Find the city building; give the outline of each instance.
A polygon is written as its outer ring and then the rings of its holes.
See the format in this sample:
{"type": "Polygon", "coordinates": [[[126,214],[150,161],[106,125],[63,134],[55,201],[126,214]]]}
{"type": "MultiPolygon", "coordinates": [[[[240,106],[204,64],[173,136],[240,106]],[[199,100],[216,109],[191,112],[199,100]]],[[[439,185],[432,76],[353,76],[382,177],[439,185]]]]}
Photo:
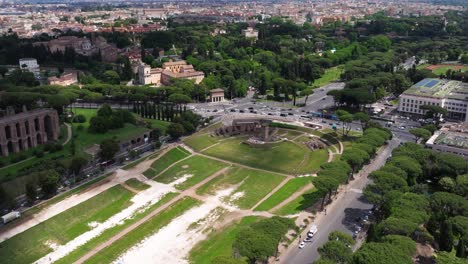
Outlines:
{"type": "Polygon", "coordinates": [[[439,130],[435,132],[433,136],[426,142],[426,147],[436,151],[455,154],[462,156],[466,160],[468,160],[468,125],[464,123],[462,124],[452,125],[446,126],[439,130]]]}
{"type": "Polygon", "coordinates": [[[249,38],[258,39],[258,30],[256,30],[252,27],[248,27],[247,29],[242,30],[242,35],[243,33],[244,37],[249,38]]]}
{"type": "Polygon", "coordinates": [[[12,153],[16,153],[45,143],[51,140],[57,140],[60,132],[58,115],[56,111],[52,109],[34,109],[36,110],[28,111],[24,110],[22,113],[15,114],[13,110],[7,110],[7,114],[0,119],[0,156],[7,156],[12,153]]]}
{"type": "Polygon", "coordinates": [[[63,73],[60,77],[53,76],[48,78],[48,83],[51,85],[57,85],[66,86],[78,83],[78,75],[76,71],[69,71],[71,72],[67,72],[63,73]]]}
{"type": "Polygon", "coordinates": [[[183,59],[179,61],[174,61],[163,63],[162,68],[152,68],[148,65],[144,64],[141,64],[138,69],[139,83],[144,85],[148,84],[158,86],[162,84],[166,85],[170,84],[170,80],[173,78],[178,79],[187,79],[194,80],[195,83],[198,84],[204,79],[204,73],[201,71],[196,71],[192,65],[187,64],[183,59]]]}
{"type": "Polygon", "coordinates": [[[213,102],[223,102],[224,100],[224,95],[225,97],[224,91],[223,89],[217,88],[218,89],[214,89],[210,90],[210,101],[213,102]]]}
{"type": "Polygon", "coordinates": [[[27,71],[33,73],[36,78],[39,78],[40,76],[40,68],[35,58],[21,58],[19,61],[19,65],[21,70],[23,71],[27,71]]]}
{"type": "Polygon", "coordinates": [[[468,121],[467,107],[468,103],[468,83],[464,83],[459,81],[426,78],[417,83],[400,95],[398,110],[402,115],[417,116],[424,116],[427,111],[419,108],[423,105],[433,105],[445,108],[449,112],[445,118],[451,120],[458,120],[466,122],[468,121]]]}

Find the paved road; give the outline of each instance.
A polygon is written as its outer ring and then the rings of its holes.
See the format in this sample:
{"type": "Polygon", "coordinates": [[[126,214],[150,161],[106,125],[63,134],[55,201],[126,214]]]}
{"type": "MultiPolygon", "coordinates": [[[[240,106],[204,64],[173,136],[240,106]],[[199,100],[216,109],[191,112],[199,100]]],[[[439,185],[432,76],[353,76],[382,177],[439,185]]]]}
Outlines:
{"type": "MultiPolygon", "coordinates": [[[[365,166],[357,176],[355,180],[348,184],[345,188],[327,208],[327,215],[321,213],[314,222],[318,227],[318,231],[314,237],[312,242],[306,244],[305,248],[301,249],[297,248],[298,240],[294,241],[289,249],[280,258],[280,263],[295,264],[307,264],[312,263],[319,258],[318,248],[328,241],[328,234],[336,230],[341,231],[345,233],[352,234],[355,229],[357,218],[373,206],[362,199],[362,190],[370,181],[367,177],[369,173],[378,169],[385,164],[386,159],[390,156],[392,150],[399,145],[400,141],[394,138],[377,156],[369,165],[365,166]]],[[[306,236],[307,228],[301,236],[303,240],[306,236]]]]}

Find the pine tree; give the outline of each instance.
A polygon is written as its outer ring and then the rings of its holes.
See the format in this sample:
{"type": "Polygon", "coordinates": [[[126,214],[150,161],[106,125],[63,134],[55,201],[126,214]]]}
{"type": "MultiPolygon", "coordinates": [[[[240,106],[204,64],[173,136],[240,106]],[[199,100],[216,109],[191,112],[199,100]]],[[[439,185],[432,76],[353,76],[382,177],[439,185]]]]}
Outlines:
{"type": "Polygon", "coordinates": [[[449,252],[452,251],[453,245],[453,234],[452,225],[449,221],[444,221],[441,226],[439,240],[439,246],[440,250],[449,252]]]}
{"type": "Polygon", "coordinates": [[[460,258],[466,258],[467,256],[466,252],[465,237],[461,237],[459,240],[456,251],[456,256],[460,258]]]}

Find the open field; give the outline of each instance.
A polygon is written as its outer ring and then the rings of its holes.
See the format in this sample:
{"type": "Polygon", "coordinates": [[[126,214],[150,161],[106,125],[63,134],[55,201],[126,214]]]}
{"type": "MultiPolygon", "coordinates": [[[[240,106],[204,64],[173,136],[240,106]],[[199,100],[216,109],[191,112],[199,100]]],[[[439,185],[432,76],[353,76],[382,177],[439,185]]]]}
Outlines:
{"type": "Polygon", "coordinates": [[[277,191],[262,203],[253,210],[257,211],[267,211],[279,204],[304,186],[311,182],[311,177],[302,177],[300,178],[295,178],[290,180],[283,186],[277,191]]]}
{"type": "Polygon", "coordinates": [[[320,192],[316,189],[315,188],[311,190],[300,196],[289,203],[278,209],[277,211],[273,212],[279,215],[290,215],[299,213],[299,212],[307,209],[314,205],[322,196],[320,192]]]}
{"type": "Polygon", "coordinates": [[[170,183],[178,189],[184,190],[192,186],[213,174],[223,168],[228,166],[227,164],[211,159],[200,156],[193,156],[185,160],[176,164],[160,175],[154,178],[154,180],[163,183],[170,183]]]}
{"type": "Polygon", "coordinates": [[[191,208],[199,204],[199,201],[192,198],[186,197],[171,205],[171,206],[141,225],[136,229],[124,236],[123,238],[116,241],[104,249],[86,262],[87,264],[96,263],[110,263],[119,258],[119,256],[148,236],[156,232],[163,227],[171,222],[175,218],[191,208]]]}
{"type": "Polygon", "coordinates": [[[455,71],[459,71],[461,70],[463,72],[468,71],[468,66],[466,65],[461,65],[441,64],[432,65],[428,64],[423,64],[416,67],[419,69],[426,69],[432,71],[434,74],[439,75],[446,74],[447,70],[451,69],[451,70],[455,71]]]}
{"type": "Polygon", "coordinates": [[[202,186],[197,191],[198,194],[214,194],[218,191],[234,186],[235,187],[230,196],[226,201],[228,204],[232,204],[242,209],[249,209],[274,189],[279,184],[286,178],[283,176],[266,172],[236,167],[232,167],[225,173],[221,175],[202,186]]]}
{"type": "Polygon", "coordinates": [[[344,67],[342,66],[344,65],[338,65],[340,66],[333,67],[325,70],[325,72],[320,78],[316,79],[313,83],[313,87],[321,87],[331,83],[332,82],[339,80],[344,67]]]}
{"type": "Polygon", "coordinates": [[[204,134],[202,134],[189,137],[185,139],[184,138],[184,143],[189,146],[193,149],[197,151],[201,151],[203,149],[218,143],[220,138],[213,136],[208,133],[204,134]]]}
{"type": "Polygon", "coordinates": [[[134,194],[120,186],[116,186],[62,213],[7,240],[0,244],[0,263],[31,263],[50,252],[55,245],[64,244],[83,233],[91,229],[89,223],[98,222],[102,222],[130,205],[130,200],[134,194]]]}
{"type": "Polygon", "coordinates": [[[121,224],[107,230],[100,235],[101,236],[96,237],[67,255],[55,263],[59,264],[65,264],[72,263],[77,260],[84,255],[91,249],[106,241],[123,230],[127,227],[141,219],[157,208],[166,203],[176,196],[177,196],[177,193],[168,193],[162,197],[159,201],[142,212],[138,213],[131,218],[128,219],[121,224]]]}
{"type": "Polygon", "coordinates": [[[233,252],[232,250],[232,246],[236,236],[241,229],[248,227],[252,223],[257,221],[261,219],[261,217],[252,216],[248,216],[241,219],[242,220],[229,226],[223,230],[210,234],[207,239],[196,245],[191,251],[189,257],[190,263],[195,264],[212,264],[211,260],[215,257],[220,256],[232,256],[233,252]]]}
{"type": "Polygon", "coordinates": [[[324,152],[320,152],[310,151],[306,146],[286,141],[275,143],[269,143],[259,146],[253,146],[242,143],[247,137],[232,137],[210,148],[202,153],[226,160],[243,164],[249,166],[282,173],[296,173],[298,174],[315,172],[323,162],[327,160],[328,153],[324,152]],[[306,159],[307,163],[303,163],[306,159]],[[300,166],[304,164],[305,166],[300,166]]]}
{"type": "Polygon", "coordinates": [[[134,178],[133,178],[126,181],[125,184],[136,190],[141,191],[148,189],[150,186],[134,178]]]}
{"type": "Polygon", "coordinates": [[[165,154],[155,161],[148,170],[144,172],[144,175],[148,177],[154,177],[161,173],[164,169],[168,168],[169,166],[182,159],[190,155],[184,149],[180,147],[177,147],[170,150],[165,154]]]}

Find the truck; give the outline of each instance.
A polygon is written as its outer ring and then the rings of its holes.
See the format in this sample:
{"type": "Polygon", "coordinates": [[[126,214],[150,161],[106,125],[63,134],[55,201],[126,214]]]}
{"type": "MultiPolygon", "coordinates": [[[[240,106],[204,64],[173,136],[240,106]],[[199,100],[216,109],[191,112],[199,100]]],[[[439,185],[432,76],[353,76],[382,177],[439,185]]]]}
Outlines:
{"type": "Polygon", "coordinates": [[[318,230],[318,228],[316,224],[313,224],[310,229],[307,235],[307,237],[312,238],[318,230]]]}
{"type": "Polygon", "coordinates": [[[4,224],[5,224],[14,220],[20,217],[21,216],[20,212],[17,211],[13,211],[7,214],[2,216],[1,218],[1,222],[4,224]]]}

